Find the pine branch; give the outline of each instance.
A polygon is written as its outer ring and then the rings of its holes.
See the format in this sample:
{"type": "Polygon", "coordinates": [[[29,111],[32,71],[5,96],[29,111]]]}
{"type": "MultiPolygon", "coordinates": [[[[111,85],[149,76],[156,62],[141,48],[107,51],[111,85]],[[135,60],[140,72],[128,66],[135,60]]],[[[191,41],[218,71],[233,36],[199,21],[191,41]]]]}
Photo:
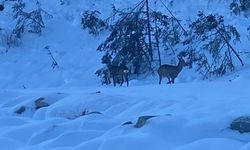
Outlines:
{"type": "Polygon", "coordinates": [[[244,65],[244,64],[240,56],[239,55],[232,46],[222,33],[220,31],[217,27],[216,30],[221,36],[230,48],[236,56],[240,62],[243,67],[244,65]]]}

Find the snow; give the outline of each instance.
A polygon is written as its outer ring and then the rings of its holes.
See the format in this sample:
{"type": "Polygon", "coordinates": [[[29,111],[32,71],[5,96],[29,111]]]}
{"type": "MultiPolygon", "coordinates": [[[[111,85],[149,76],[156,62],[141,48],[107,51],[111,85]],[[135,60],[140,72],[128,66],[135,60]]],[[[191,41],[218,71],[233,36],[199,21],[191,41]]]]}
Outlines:
{"type": "MultiPolygon", "coordinates": [[[[46,19],[45,23],[46,27],[41,36],[26,33],[20,46],[8,49],[6,54],[4,45],[0,45],[0,133],[0,150],[129,150],[166,150],[217,150],[221,149],[232,150],[250,150],[249,133],[241,134],[228,128],[232,120],[243,115],[249,115],[250,97],[249,93],[250,85],[250,75],[249,54],[240,53],[246,66],[238,65],[235,71],[224,76],[204,81],[192,70],[184,69],[176,80],[176,84],[166,85],[166,79],[158,86],[158,77],[155,75],[130,81],[130,86],[113,87],[112,85],[101,86],[99,79],[93,73],[102,66],[100,59],[102,54],[95,49],[108,34],[104,33],[98,38],[90,36],[88,32],[81,29],[80,18],[83,11],[89,9],[97,9],[105,17],[110,14],[112,3],[119,7],[125,7],[136,3],[136,1],[106,0],[76,0],[72,1],[66,0],[64,5],[60,5],[60,1],[45,0],[40,3],[43,9],[54,15],[52,19],[46,19]],[[157,116],[149,119],[142,128],[133,128],[139,116],[153,115],[157,116]],[[34,101],[43,97],[51,106],[36,110],[34,101]],[[52,61],[45,47],[48,45],[60,68],[51,69],[52,61]],[[14,112],[23,106],[27,109],[21,115],[14,112]],[[129,121],[134,123],[131,125],[121,125],[129,121]],[[99,112],[83,115],[83,111],[90,112],[99,112]]],[[[216,12],[225,14],[226,22],[236,24],[242,36],[241,43],[236,44],[237,51],[244,52],[249,45],[246,35],[246,27],[249,23],[249,19],[242,16],[238,17],[232,17],[227,7],[228,3],[222,1],[176,0],[171,8],[177,17],[187,19],[194,18],[200,8],[206,12],[216,12]]],[[[11,2],[6,2],[6,10],[0,13],[0,27],[5,27],[0,35],[10,32],[14,24],[11,18],[11,2]]],[[[28,2],[27,11],[35,7],[35,0],[24,0],[28,2]]],[[[165,10],[163,6],[157,9],[165,10]]]]}
{"type": "MultiPolygon", "coordinates": [[[[10,149],[52,149],[56,148],[83,149],[98,149],[102,150],[119,149],[136,149],[141,148],[146,150],[157,149],[189,150],[202,149],[208,150],[221,148],[226,149],[240,149],[248,143],[249,137],[247,134],[242,134],[228,129],[230,123],[235,117],[249,114],[249,97],[248,90],[250,85],[248,80],[244,85],[239,79],[233,82],[225,81],[190,83],[180,83],[173,85],[159,85],[155,84],[139,86],[123,87],[100,87],[73,89],[58,89],[61,93],[56,93],[52,90],[42,90],[42,94],[52,105],[35,111],[31,104],[41,95],[41,90],[7,90],[3,91],[5,98],[11,100],[26,97],[27,102],[25,106],[29,106],[32,111],[17,115],[10,109],[8,113],[1,117],[0,135],[4,141],[4,145],[8,146],[8,141],[15,141],[17,146],[10,149]],[[127,121],[131,121],[135,123],[138,117],[144,115],[156,115],[157,117],[151,119],[141,128],[134,128],[133,125],[121,125],[127,121]],[[81,112],[86,109],[92,111],[97,111],[102,114],[90,114],[85,116],[81,116],[81,112]],[[36,98],[32,95],[39,95],[36,98]],[[102,93],[95,93],[99,91],[102,93]]],[[[11,107],[1,100],[1,109],[4,107],[11,107]]],[[[20,101],[16,101],[16,105],[20,105],[20,101]]],[[[12,107],[16,106],[12,103],[12,107]]]]}

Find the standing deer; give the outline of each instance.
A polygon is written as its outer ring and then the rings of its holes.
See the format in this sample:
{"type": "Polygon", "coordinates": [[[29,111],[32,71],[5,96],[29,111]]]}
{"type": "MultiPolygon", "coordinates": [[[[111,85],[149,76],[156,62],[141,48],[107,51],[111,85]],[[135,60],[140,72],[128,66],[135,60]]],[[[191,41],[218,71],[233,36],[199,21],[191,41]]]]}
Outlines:
{"type": "Polygon", "coordinates": [[[113,80],[114,87],[115,85],[116,87],[116,83],[120,83],[120,86],[122,86],[124,82],[124,79],[127,83],[127,87],[129,84],[128,78],[129,72],[129,71],[126,65],[116,66],[118,65],[112,65],[111,62],[111,58],[108,56],[104,56],[102,62],[106,64],[107,64],[108,69],[111,77],[113,80]]]}
{"type": "Polygon", "coordinates": [[[170,83],[174,84],[174,81],[175,79],[181,71],[184,66],[185,66],[185,62],[184,59],[180,56],[178,56],[178,58],[179,62],[177,66],[165,64],[160,66],[158,70],[159,78],[159,83],[160,85],[163,77],[167,77],[169,82],[167,83],[172,84],[170,83]]]}
{"type": "Polygon", "coordinates": [[[126,66],[122,66],[108,65],[109,70],[114,83],[114,86],[116,86],[116,83],[120,83],[120,86],[122,86],[124,82],[125,79],[126,82],[128,87],[128,84],[129,86],[128,77],[129,71],[127,67],[126,66]]]}

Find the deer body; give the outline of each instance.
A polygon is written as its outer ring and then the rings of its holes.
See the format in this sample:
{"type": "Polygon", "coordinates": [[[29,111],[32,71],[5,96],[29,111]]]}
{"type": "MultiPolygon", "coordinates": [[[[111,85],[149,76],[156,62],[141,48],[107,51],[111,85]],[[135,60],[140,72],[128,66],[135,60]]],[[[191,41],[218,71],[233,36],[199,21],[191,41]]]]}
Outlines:
{"type": "Polygon", "coordinates": [[[160,66],[158,70],[159,78],[159,84],[161,84],[162,78],[167,77],[169,82],[167,83],[172,84],[170,83],[174,84],[174,81],[175,79],[181,71],[185,64],[185,60],[184,62],[183,58],[178,57],[179,61],[178,65],[177,66],[165,64],[160,66]]]}
{"type": "Polygon", "coordinates": [[[122,63],[122,64],[118,66],[119,65],[113,65],[111,61],[111,55],[110,57],[107,53],[107,55],[103,56],[102,61],[102,63],[106,64],[109,72],[110,77],[113,79],[113,83],[115,87],[117,82],[118,83],[122,86],[122,84],[124,83],[124,79],[127,83],[127,87],[129,84],[128,78],[129,72],[128,68],[125,63],[122,63]]]}
{"type": "Polygon", "coordinates": [[[127,67],[125,66],[119,66],[108,64],[108,68],[110,73],[110,75],[113,80],[114,87],[115,85],[116,87],[116,83],[120,83],[121,87],[124,82],[124,79],[127,83],[127,87],[129,85],[128,78],[128,74],[129,72],[127,67]]]}

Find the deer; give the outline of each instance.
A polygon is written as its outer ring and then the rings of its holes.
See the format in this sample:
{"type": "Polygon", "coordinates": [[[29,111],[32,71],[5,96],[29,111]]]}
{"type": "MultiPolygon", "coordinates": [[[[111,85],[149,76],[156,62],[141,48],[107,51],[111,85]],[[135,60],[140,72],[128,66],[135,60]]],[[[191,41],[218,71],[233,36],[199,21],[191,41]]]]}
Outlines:
{"type": "Polygon", "coordinates": [[[166,64],[161,65],[158,70],[159,80],[159,84],[161,84],[162,78],[167,77],[169,82],[167,83],[170,84],[174,84],[175,79],[182,70],[186,63],[185,62],[183,58],[181,57],[183,56],[178,55],[178,59],[179,61],[177,66],[166,64]]]}
{"type": "Polygon", "coordinates": [[[114,83],[114,86],[116,86],[116,83],[120,83],[120,86],[122,86],[124,82],[125,79],[126,82],[128,87],[129,83],[128,78],[129,71],[127,67],[128,66],[117,66],[111,65],[109,66],[108,67],[110,71],[110,73],[114,83]]]}
{"type": "Polygon", "coordinates": [[[120,65],[121,66],[113,65],[111,62],[111,57],[107,55],[103,57],[102,62],[106,64],[108,68],[109,72],[110,75],[113,80],[113,83],[115,87],[117,83],[119,83],[121,87],[123,85],[124,81],[125,80],[127,84],[128,87],[129,85],[128,77],[129,73],[128,67],[124,64],[120,65]]]}

